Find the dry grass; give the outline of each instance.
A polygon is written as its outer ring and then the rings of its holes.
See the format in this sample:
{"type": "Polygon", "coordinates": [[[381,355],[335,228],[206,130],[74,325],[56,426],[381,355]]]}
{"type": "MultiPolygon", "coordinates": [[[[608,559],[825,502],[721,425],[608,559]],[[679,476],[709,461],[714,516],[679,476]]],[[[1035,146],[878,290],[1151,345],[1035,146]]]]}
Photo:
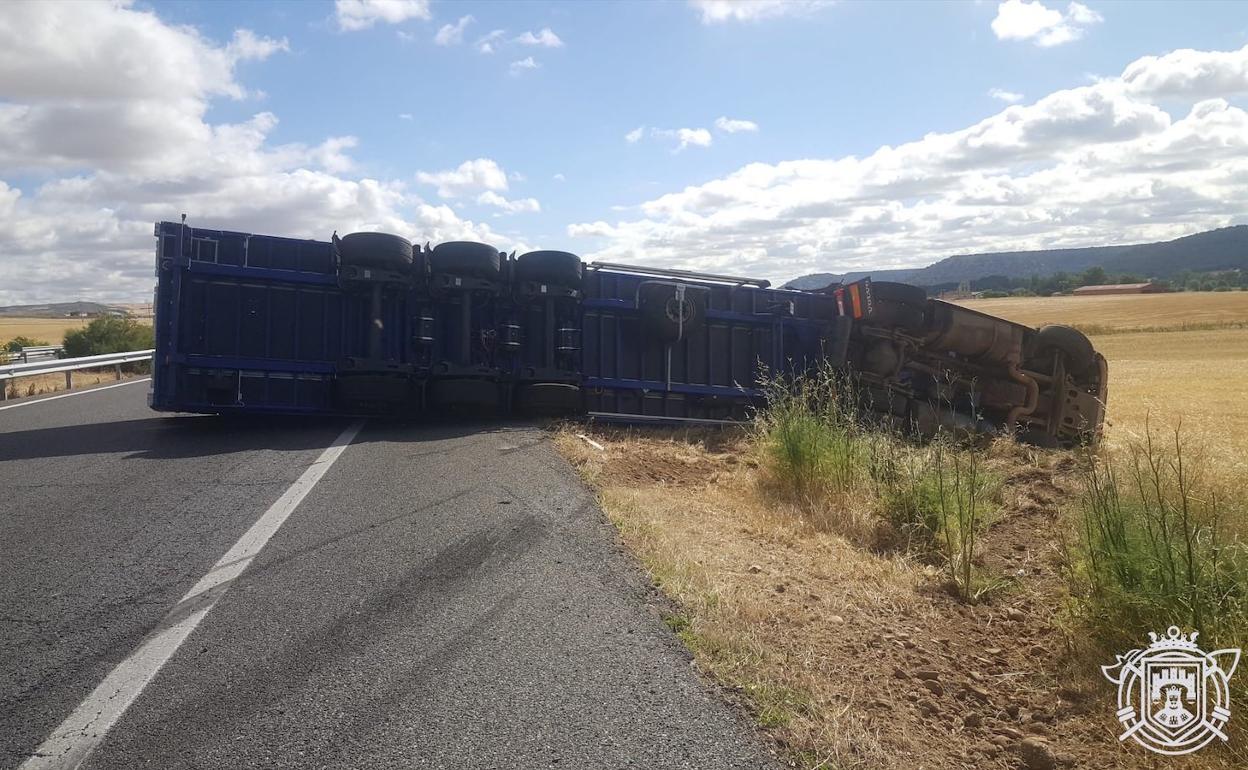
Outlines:
{"type": "MultiPolygon", "coordinates": [[[[65,373],[56,374],[36,375],[6,381],[0,384],[7,389],[7,398],[18,398],[52,393],[65,390],[65,373]]],[[[114,370],[111,368],[102,370],[83,370],[73,372],[72,383],[74,389],[100,384],[105,384],[118,381],[114,370]]],[[[149,375],[143,374],[123,372],[121,379],[125,380],[149,375]]]]}
{"type": "Polygon", "coordinates": [[[1051,323],[1073,325],[1091,333],[1110,333],[1142,329],[1173,329],[1248,328],[1248,292],[1181,292],[1149,295],[1116,295],[1085,297],[1065,296],[1041,298],[1009,298],[968,300],[957,303],[970,308],[1036,327],[1051,323]]]}
{"type": "Polygon", "coordinates": [[[84,328],[92,319],[4,317],[0,315],[0,345],[18,336],[23,336],[53,344],[61,344],[66,331],[84,328]]]}
{"type": "MultiPolygon", "coordinates": [[[[985,533],[979,568],[1008,582],[1006,590],[980,605],[958,602],[944,588],[940,571],[901,553],[878,553],[849,542],[836,531],[837,522],[773,496],[764,451],[745,433],[637,431],[578,426],[556,434],[557,445],[594,488],[622,538],[676,607],[667,622],[694,654],[697,664],[750,711],[761,729],[776,740],[793,766],[808,768],[1019,768],[1015,746],[1026,735],[1047,737],[1058,757],[1076,767],[1131,768],[1148,764],[1142,750],[1118,744],[1113,688],[1099,677],[1099,659],[1069,663],[1078,645],[1067,624],[1068,593],[1058,509],[1068,504],[1074,463],[1067,454],[1034,451],[1007,441],[997,442],[985,457],[991,471],[1003,479],[1002,509],[985,533]],[[605,448],[600,451],[576,436],[585,432],[605,448]]],[[[1244,756],[1212,746],[1195,757],[1168,762],[1183,768],[1231,768],[1244,756]]],[[[1246,734],[1235,724],[1235,744],[1246,734]]]]}
{"type": "MultiPolygon", "coordinates": [[[[808,768],[1019,768],[1018,740],[1031,734],[1047,738],[1060,758],[1078,768],[1146,767],[1151,759],[1138,747],[1119,744],[1113,687],[1099,676],[1102,651],[1092,652],[1072,618],[1068,511],[1076,509],[1077,465],[1069,454],[1035,451],[1002,440],[988,452],[989,471],[1001,478],[1000,509],[985,531],[975,566],[1005,587],[978,605],[958,602],[946,591],[940,571],[902,553],[872,552],[858,535],[863,515],[851,495],[837,500],[838,511],[824,511],[777,493],[764,449],[746,434],[636,432],[579,427],[606,448],[600,452],[565,430],[557,443],[595,489],[623,539],[678,608],[668,622],[694,653],[698,666],[735,694],[796,766],[808,768]],[[936,688],[914,676],[920,670],[938,676],[936,688]]],[[[1248,332],[1229,325],[1248,323],[1248,293],[993,300],[968,305],[1034,325],[1060,321],[1109,331],[1092,337],[1110,361],[1110,446],[1142,433],[1146,419],[1156,429],[1182,419],[1184,434],[1233,459],[1248,448],[1248,416],[1242,406],[1248,374],[1248,332]],[[1187,323],[1189,331],[1131,332],[1142,327],[1173,328],[1187,323]],[[1215,327],[1193,332],[1194,323],[1215,327]]],[[[1232,744],[1211,746],[1194,756],[1166,760],[1169,766],[1196,769],[1243,767],[1244,720],[1232,720],[1232,744]]],[[[1242,460],[1227,473],[1246,477],[1242,460]]]]}
{"type": "Polygon", "coordinates": [[[882,558],[854,548],[843,539],[810,524],[795,508],[760,504],[757,463],[742,436],[715,434],[668,437],[612,430],[593,433],[607,448],[601,453],[565,430],[556,437],[560,448],[599,491],[603,507],[661,589],[683,609],[668,622],[694,652],[700,665],[750,705],[761,727],[782,735],[784,744],[846,768],[865,761],[885,767],[896,748],[883,739],[870,711],[877,692],[848,659],[823,655],[820,650],[838,643],[840,627],[848,617],[876,629],[919,612],[915,589],[922,576],[920,569],[904,560],[882,558]]]}

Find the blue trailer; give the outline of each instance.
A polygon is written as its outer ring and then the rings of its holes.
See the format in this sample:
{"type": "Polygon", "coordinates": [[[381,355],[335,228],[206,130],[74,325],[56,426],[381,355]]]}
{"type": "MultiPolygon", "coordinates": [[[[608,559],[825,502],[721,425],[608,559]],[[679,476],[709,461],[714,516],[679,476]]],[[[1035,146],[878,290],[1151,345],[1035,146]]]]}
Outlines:
{"type": "Polygon", "coordinates": [[[453,242],[421,247],[389,233],[355,233],[323,242],[191,227],[183,223],[157,223],[156,349],[150,405],[156,410],[210,413],[259,412],[310,414],[366,413],[579,414],[634,421],[739,421],[761,402],[766,375],[803,373],[828,364],[854,373],[873,408],[930,433],[943,426],[976,431],[1016,430],[1040,443],[1067,445],[1096,434],[1103,411],[1106,365],[1083,336],[1068,327],[1029,328],[926,297],[921,288],[867,280],[812,292],[778,289],[759,279],[583,261],[560,250],[506,255],[483,243],[453,242]]]}

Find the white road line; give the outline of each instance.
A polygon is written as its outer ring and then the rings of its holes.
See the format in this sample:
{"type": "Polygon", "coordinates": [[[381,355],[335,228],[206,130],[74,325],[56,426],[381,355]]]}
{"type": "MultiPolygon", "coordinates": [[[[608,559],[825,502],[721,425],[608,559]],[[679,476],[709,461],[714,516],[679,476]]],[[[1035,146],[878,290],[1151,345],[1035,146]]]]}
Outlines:
{"type": "Polygon", "coordinates": [[[130,656],[117,665],[82,703],[65,719],[21,766],[21,770],[70,770],[81,765],[104,737],[229,588],[232,581],[240,575],[357,435],[364,420],[350,424],[231,548],[197,584],[191,588],[130,656]]]}
{"type": "Polygon", "coordinates": [[[99,387],[92,388],[39,399],[5,406],[0,406],[0,411],[48,402],[70,397],[87,394],[138,383],[150,381],[151,377],[147,377],[99,387]]]}

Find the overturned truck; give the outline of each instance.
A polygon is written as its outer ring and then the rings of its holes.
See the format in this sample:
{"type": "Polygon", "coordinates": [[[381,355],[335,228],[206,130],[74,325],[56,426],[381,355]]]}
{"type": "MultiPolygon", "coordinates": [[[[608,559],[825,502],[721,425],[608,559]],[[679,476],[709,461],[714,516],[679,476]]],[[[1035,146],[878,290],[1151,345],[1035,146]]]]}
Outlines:
{"type": "Polygon", "coordinates": [[[507,255],[486,244],[459,241],[421,247],[392,234],[365,232],[316,241],[190,227],[183,223],[157,223],[156,347],[150,404],[156,410],[209,413],[260,412],[319,414],[580,414],[632,422],[739,421],[763,402],[766,376],[800,374],[831,365],[850,373],[866,407],[929,436],[942,429],[978,433],[1012,433],[1038,446],[1065,447],[1097,440],[1106,396],[1106,362],[1083,334],[1067,326],[1047,326],[1038,330],[931,298],[915,286],[866,280],[810,292],[773,288],[762,279],[583,261],[560,250],[507,255]]]}

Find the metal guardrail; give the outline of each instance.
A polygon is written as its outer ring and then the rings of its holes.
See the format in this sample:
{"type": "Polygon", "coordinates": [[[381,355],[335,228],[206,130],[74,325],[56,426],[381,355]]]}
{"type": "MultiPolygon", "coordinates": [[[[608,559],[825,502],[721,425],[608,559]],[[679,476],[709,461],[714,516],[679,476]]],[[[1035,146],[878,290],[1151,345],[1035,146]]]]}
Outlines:
{"type": "Polygon", "coordinates": [[[58,359],[64,347],[60,345],[48,345],[46,346],[26,346],[22,347],[17,351],[9,354],[10,359],[19,359],[23,363],[43,360],[58,359]]]}
{"type": "Polygon", "coordinates": [[[7,397],[7,381],[21,377],[59,373],[65,373],[67,389],[72,386],[72,373],[79,370],[115,367],[118,379],[121,379],[121,366],[124,364],[151,360],[155,350],[142,350],[82,357],[6,364],[0,365],[0,400],[7,397]]]}

